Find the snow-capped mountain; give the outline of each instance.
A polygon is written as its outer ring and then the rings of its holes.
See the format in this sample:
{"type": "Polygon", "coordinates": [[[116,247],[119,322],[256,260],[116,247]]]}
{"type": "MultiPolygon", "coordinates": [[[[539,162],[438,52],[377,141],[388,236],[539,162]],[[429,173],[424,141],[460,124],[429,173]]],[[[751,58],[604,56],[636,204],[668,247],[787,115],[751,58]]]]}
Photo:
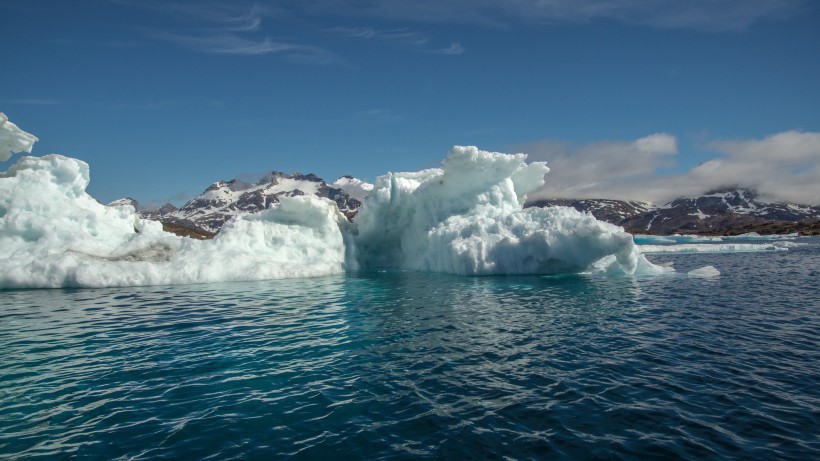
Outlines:
{"type": "Polygon", "coordinates": [[[140,205],[137,200],[130,197],[122,198],[110,202],[107,206],[125,206],[129,205],[133,207],[137,211],[141,211],[140,205]]]}
{"type": "Polygon", "coordinates": [[[213,233],[218,232],[229,219],[237,215],[255,213],[261,211],[278,202],[281,196],[315,195],[319,197],[325,197],[335,201],[340,210],[348,216],[354,215],[361,202],[338,187],[332,187],[316,175],[296,173],[288,174],[276,171],[271,171],[256,182],[251,184],[237,179],[215,182],[202,193],[177,209],[168,203],[158,210],[142,210],[135,200],[129,198],[116,200],[110,205],[132,205],[146,218],[213,233]]]}
{"type": "Polygon", "coordinates": [[[635,201],[625,201],[606,199],[550,199],[546,200],[539,200],[525,204],[527,207],[566,206],[574,208],[578,210],[592,213],[597,219],[612,223],[619,223],[631,217],[657,209],[657,206],[651,203],[635,201]]]}
{"type": "Polygon", "coordinates": [[[339,178],[331,184],[331,186],[342,190],[346,193],[360,202],[373,190],[374,186],[373,184],[366,182],[348,175],[346,175],[339,178]]]}
{"type": "MultiPolygon", "coordinates": [[[[669,234],[678,233],[731,233],[735,231],[749,231],[770,229],[774,231],[791,229],[786,224],[795,223],[815,223],[820,218],[820,207],[772,202],[760,199],[755,192],[740,188],[727,188],[709,192],[697,197],[680,198],[659,206],[649,203],[599,199],[573,200],[563,199],[534,201],[527,206],[570,206],[582,211],[591,212],[595,217],[624,227],[629,231],[635,233],[669,234]]],[[[794,230],[802,230],[799,226],[794,230]]]]}

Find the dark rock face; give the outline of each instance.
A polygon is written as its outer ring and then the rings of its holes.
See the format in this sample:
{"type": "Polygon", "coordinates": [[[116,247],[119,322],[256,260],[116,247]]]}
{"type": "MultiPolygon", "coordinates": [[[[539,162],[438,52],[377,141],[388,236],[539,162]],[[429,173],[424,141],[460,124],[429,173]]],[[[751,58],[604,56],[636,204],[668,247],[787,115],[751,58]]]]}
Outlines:
{"type": "Polygon", "coordinates": [[[201,194],[195,197],[178,209],[169,204],[154,212],[143,213],[144,217],[214,234],[219,231],[228,220],[235,216],[260,212],[279,202],[280,197],[287,197],[310,195],[327,198],[334,201],[342,212],[349,216],[357,211],[361,203],[339,189],[331,187],[315,174],[304,174],[298,173],[288,174],[276,171],[271,171],[263,176],[260,180],[252,184],[239,180],[221,181],[213,183],[201,194]]]}
{"type": "Polygon", "coordinates": [[[571,206],[580,211],[590,212],[597,218],[623,227],[630,232],[663,235],[676,234],[729,234],[749,232],[771,233],[794,232],[812,233],[820,214],[820,207],[761,201],[753,191],[737,188],[726,188],[709,192],[699,197],[680,198],[660,206],[645,203],[602,199],[580,200],[540,200],[527,206],[571,206]]]}

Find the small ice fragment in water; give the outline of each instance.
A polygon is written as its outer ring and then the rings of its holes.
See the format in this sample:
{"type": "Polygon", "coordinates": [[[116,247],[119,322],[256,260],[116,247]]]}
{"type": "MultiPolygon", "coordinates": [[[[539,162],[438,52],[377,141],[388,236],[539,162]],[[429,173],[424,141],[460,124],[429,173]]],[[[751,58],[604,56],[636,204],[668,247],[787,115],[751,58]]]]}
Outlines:
{"type": "Polygon", "coordinates": [[[710,266],[705,266],[688,272],[687,275],[690,277],[696,277],[700,278],[715,277],[720,275],[720,271],[713,266],[709,265],[710,266]]]}

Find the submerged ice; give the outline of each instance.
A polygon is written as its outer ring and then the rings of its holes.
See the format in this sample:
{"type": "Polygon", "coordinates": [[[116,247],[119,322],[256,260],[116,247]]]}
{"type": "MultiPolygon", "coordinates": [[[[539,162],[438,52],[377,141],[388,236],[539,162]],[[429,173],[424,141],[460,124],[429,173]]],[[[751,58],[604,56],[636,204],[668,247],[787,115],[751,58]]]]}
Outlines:
{"type": "MultiPolygon", "coordinates": [[[[331,275],[353,270],[395,268],[472,275],[509,274],[546,274],[589,270],[632,274],[665,272],[647,261],[624,230],[569,208],[521,208],[527,193],[543,185],[543,175],[549,171],[544,163],[526,163],[524,154],[511,155],[481,151],[474,147],[454,147],[440,168],[408,173],[390,173],[377,179],[353,222],[349,222],[332,201],[311,196],[289,197],[261,213],[233,218],[212,241],[198,241],[163,232],[161,224],[139,218],[132,206],[104,206],[85,192],[90,179],[88,165],[82,161],[54,154],[41,157],[23,157],[0,177],[0,287],[91,287],[212,282],[331,275]]],[[[27,150],[36,138],[17,129],[0,147],[12,151],[27,150]]]]}

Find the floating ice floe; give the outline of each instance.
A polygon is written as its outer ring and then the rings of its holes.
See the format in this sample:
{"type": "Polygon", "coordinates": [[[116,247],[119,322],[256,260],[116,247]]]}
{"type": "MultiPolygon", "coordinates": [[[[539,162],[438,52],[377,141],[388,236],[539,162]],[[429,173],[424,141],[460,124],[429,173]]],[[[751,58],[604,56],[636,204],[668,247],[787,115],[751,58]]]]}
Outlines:
{"type": "Polygon", "coordinates": [[[635,243],[639,245],[648,244],[654,244],[667,245],[686,243],[710,243],[723,241],[723,237],[714,236],[684,235],[677,234],[673,235],[664,236],[652,235],[635,235],[634,238],[635,243]]]}
{"type": "Polygon", "coordinates": [[[713,244],[689,244],[667,245],[639,245],[640,251],[644,254],[673,253],[719,253],[742,252],[777,251],[787,249],[786,245],[775,243],[715,243],[713,244]]]}
{"type": "Polygon", "coordinates": [[[688,277],[697,278],[704,278],[715,277],[720,275],[720,271],[713,266],[710,265],[693,270],[689,271],[687,274],[688,277]]]}
{"type": "MultiPolygon", "coordinates": [[[[526,156],[485,152],[473,147],[454,147],[440,168],[411,173],[391,173],[379,178],[352,224],[343,216],[332,201],[309,196],[283,198],[280,203],[260,213],[232,219],[212,241],[198,241],[165,233],[159,223],[140,219],[131,206],[104,207],[85,192],[91,177],[86,162],[54,154],[41,157],[23,157],[0,177],[0,288],[85,286],[90,287],[195,283],[331,275],[361,268],[365,270],[391,268],[473,275],[508,274],[546,274],[589,270],[610,273],[660,273],[672,270],[649,263],[624,230],[569,208],[521,208],[527,193],[542,185],[547,168],[544,163],[525,163],[526,156]]],[[[18,130],[4,145],[21,146],[30,135],[18,130]]]]}

